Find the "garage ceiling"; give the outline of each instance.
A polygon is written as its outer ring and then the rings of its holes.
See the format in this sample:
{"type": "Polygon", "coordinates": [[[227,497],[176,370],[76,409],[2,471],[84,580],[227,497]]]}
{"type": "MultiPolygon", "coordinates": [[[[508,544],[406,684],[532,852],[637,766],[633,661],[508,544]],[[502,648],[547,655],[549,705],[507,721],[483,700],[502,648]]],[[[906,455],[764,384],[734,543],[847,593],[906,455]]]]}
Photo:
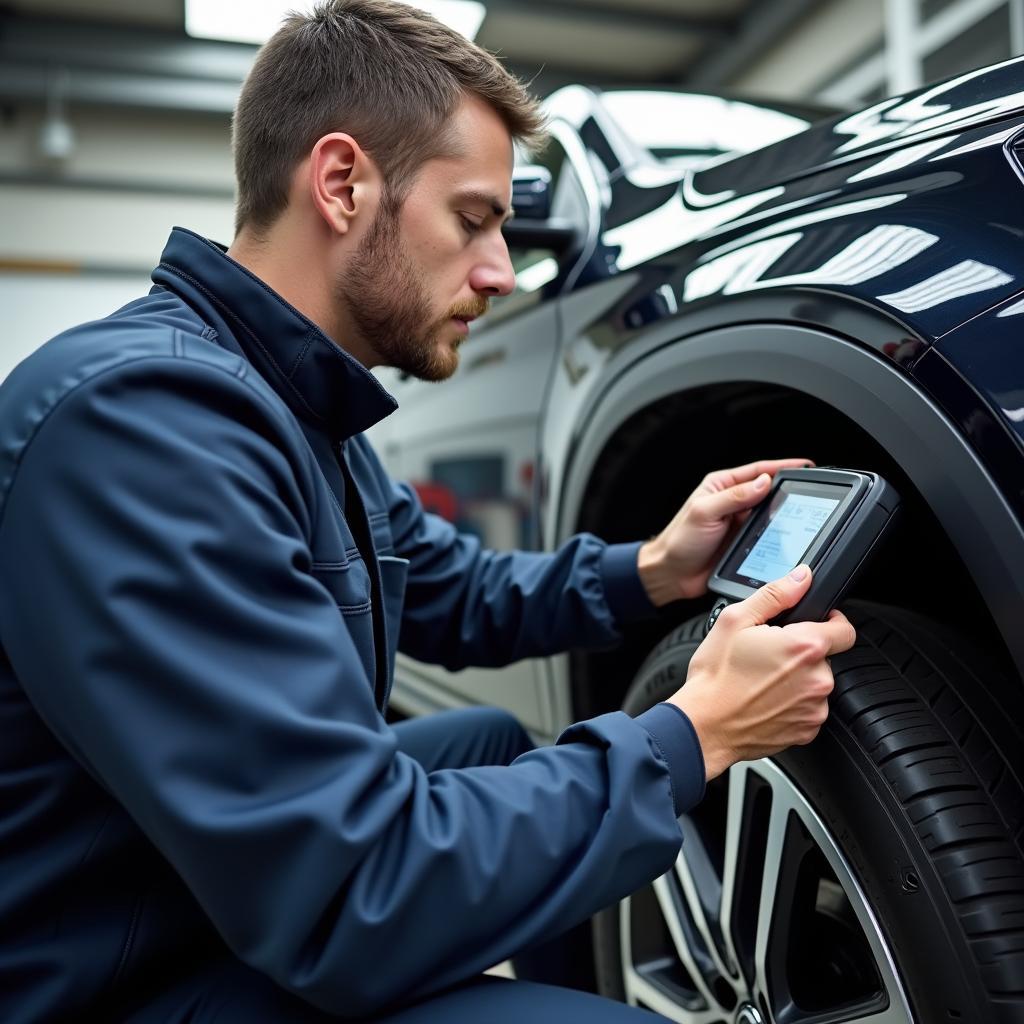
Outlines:
{"type": "MultiPolygon", "coordinates": [[[[571,81],[614,84],[679,83],[706,89],[727,88],[730,78],[820,5],[820,0],[621,0],[487,0],[487,14],[476,41],[500,55],[513,71],[532,81],[540,94],[571,81]]],[[[184,0],[21,0],[0,5],[0,100],[44,100],[58,79],[69,100],[105,106],[129,106],[228,114],[255,49],[251,46],[189,39],[184,32],[184,0]]]]}

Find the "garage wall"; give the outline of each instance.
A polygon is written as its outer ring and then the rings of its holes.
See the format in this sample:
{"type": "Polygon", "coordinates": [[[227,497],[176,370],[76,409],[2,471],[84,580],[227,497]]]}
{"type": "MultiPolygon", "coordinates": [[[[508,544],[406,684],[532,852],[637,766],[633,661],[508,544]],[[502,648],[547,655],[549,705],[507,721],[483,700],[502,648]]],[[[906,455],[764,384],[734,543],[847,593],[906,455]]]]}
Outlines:
{"type": "MultiPolygon", "coordinates": [[[[202,87],[221,104],[218,113],[142,109],[128,104],[107,109],[72,104],[63,112],[74,133],[69,158],[55,162],[42,156],[40,141],[46,113],[38,100],[0,100],[0,296],[9,326],[0,338],[0,378],[26,350],[67,325],[100,315],[148,288],[148,277],[172,225],[181,224],[225,243],[232,239],[233,178],[229,138],[230,75],[239,73],[239,56],[204,50],[188,56],[188,67],[221,76],[202,87]]],[[[885,94],[892,75],[892,52],[887,61],[884,42],[887,5],[915,3],[911,0],[822,0],[723,85],[724,90],[776,98],[814,100],[856,105],[885,94]]],[[[949,24],[916,58],[924,76],[956,73],[959,61],[972,66],[1024,49],[1024,0],[918,0],[920,17],[949,24]]],[[[579,18],[598,17],[599,2],[580,2],[579,18]]],[[[162,3],[166,18],[181,0],[145,0],[154,9],[162,3]]],[[[125,47],[111,42],[121,62],[127,59],[125,47]]],[[[86,9],[90,0],[74,0],[71,7],[86,9]]],[[[112,71],[104,79],[115,86],[119,80],[112,71]]]]}
{"type": "Polygon", "coordinates": [[[119,111],[71,110],[65,115],[74,132],[74,145],[69,159],[56,165],[42,156],[39,141],[44,118],[40,109],[19,107],[0,129],[0,259],[5,261],[38,260],[147,268],[154,264],[171,225],[185,223],[222,240],[231,241],[233,175],[227,120],[119,111]]]}
{"type": "Polygon", "coordinates": [[[884,0],[860,0],[845,2],[839,1],[824,6],[795,26],[780,43],[764,54],[731,83],[732,88],[747,95],[796,100],[815,98],[821,84],[834,76],[836,68],[847,66],[869,49],[880,47],[884,31],[884,0]]]}
{"type": "Polygon", "coordinates": [[[232,238],[233,178],[227,119],[122,111],[70,110],[65,113],[74,133],[74,147],[68,160],[56,164],[42,156],[39,142],[45,111],[31,107],[14,107],[0,123],[0,306],[5,312],[5,328],[0,338],[0,380],[24,356],[52,335],[76,323],[105,315],[150,288],[149,272],[156,264],[171,227],[179,223],[227,244],[232,238]]]}
{"type": "Polygon", "coordinates": [[[34,273],[7,272],[0,274],[0,307],[5,313],[0,354],[0,380],[44,341],[73,325],[105,316],[148,291],[150,283],[146,275],[117,274],[113,275],[34,273]]]}

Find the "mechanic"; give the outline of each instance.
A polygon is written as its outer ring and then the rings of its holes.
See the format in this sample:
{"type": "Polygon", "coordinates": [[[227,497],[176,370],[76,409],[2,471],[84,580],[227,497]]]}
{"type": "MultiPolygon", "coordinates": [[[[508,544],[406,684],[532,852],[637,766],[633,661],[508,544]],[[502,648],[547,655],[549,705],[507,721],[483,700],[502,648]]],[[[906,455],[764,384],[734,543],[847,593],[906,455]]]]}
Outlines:
{"type": "Polygon", "coordinates": [[[622,626],[673,600],[702,593],[717,553],[778,470],[807,460],[768,461],[710,475],[656,539],[621,546],[578,535],[553,554],[489,552],[421,508],[412,489],[389,480],[361,432],[396,408],[369,370],[385,364],[434,381],[452,374],[469,321],[514,285],[500,223],[508,215],[514,142],[536,144],[543,128],[536,104],[494,58],[421,12],[384,0],[333,0],[307,16],[293,15],[260,53],[241,93],[233,128],[238,184],[237,235],[229,251],[182,229],[173,230],[148,294],[105,319],[59,335],[18,367],[0,389],[0,636],[0,1017],[5,1021],[326,1021],[642,1022],[652,1015],[570,989],[480,975],[487,967],[551,938],[669,870],[682,840],[677,819],[730,764],[811,740],[825,719],[832,676],[825,656],[851,647],[854,631],[842,615],[780,629],[763,624],[806,592],[810,576],[803,568],[724,611],[678,695],[634,719],[616,712],[570,727],[553,747],[534,750],[517,722],[497,710],[459,711],[389,727],[384,718],[396,649],[453,669],[617,642],[622,626]]]}

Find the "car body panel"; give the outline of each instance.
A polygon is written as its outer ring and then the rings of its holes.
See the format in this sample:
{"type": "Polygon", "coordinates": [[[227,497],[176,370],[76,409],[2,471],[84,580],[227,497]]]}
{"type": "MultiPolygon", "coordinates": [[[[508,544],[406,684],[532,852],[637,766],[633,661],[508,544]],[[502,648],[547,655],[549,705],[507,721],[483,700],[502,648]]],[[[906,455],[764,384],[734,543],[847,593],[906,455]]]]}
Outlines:
{"type": "Polygon", "coordinates": [[[823,289],[857,297],[885,309],[924,339],[935,339],[985,308],[1018,291],[1024,283],[1017,268],[1018,228],[1006,223],[1007,198],[1020,194],[1021,182],[1002,151],[1007,139],[1019,130],[1024,117],[996,129],[985,127],[931,140],[927,148],[824,170],[812,176],[697,208],[693,192],[684,185],[662,205],[630,223],[602,232],[594,262],[608,268],[606,276],[655,262],[670,273],[677,310],[705,298],[787,287],[823,289]]]}
{"type": "Polygon", "coordinates": [[[1024,563],[1024,522],[1015,515],[969,441],[933,399],[903,369],[859,344],[815,329],[791,325],[758,323],[703,331],[678,346],[669,341],[649,353],[630,373],[621,375],[603,395],[572,456],[552,532],[555,544],[574,531],[588,483],[603,449],[620,424],[632,414],[672,395],[685,402],[687,393],[706,386],[738,380],[736,366],[743,366],[741,379],[782,387],[816,397],[857,423],[882,444],[903,469],[964,558],[979,592],[988,603],[1020,671],[1024,675],[1024,635],[1019,631],[1020,610],[1024,605],[1024,580],[1017,568],[1024,563]],[[829,359],[820,358],[826,345],[829,359]]]}
{"type": "Polygon", "coordinates": [[[1007,372],[1007,368],[1019,364],[1024,348],[1024,293],[1018,293],[993,308],[986,311],[945,336],[937,344],[937,350],[973,387],[1020,446],[1024,450],[1024,378],[1007,372]]]}
{"type": "Polygon", "coordinates": [[[695,179],[696,190],[707,195],[752,192],[764,186],[818,173],[824,168],[883,154],[971,128],[1004,121],[1024,111],[1022,57],[1016,57],[998,64],[976,69],[901,96],[887,98],[863,110],[822,121],[800,136],[798,147],[784,141],[731,161],[723,162],[697,172],[695,179]]]}
{"type": "MultiPolygon", "coordinates": [[[[1016,59],[817,126],[780,144],[674,178],[616,128],[592,91],[576,86],[554,97],[552,113],[583,244],[523,293],[502,301],[472,329],[456,379],[439,389],[411,381],[395,389],[403,410],[389,428],[384,460],[394,474],[428,481],[437,463],[501,452],[504,466],[532,462],[535,487],[507,475],[507,498],[529,503],[533,529],[520,534],[520,546],[552,547],[579,526],[582,488],[600,455],[595,439],[612,437],[634,410],[616,398],[636,387],[653,395],[671,379],[682,395],[704,379],[769,382],[813,395],[827,393],[880,444],[902,454],[919,493],[940,504],[942,526],[971,560],[971,572],[1012,657],[1024,672],[1024,651],[1013,627],[1024,600],[992,540],[997,537],[1024,558],[1020,532],[1024,516],[1024,362],[1014,347],[1015,317],[1024,313],[1022,175],[1012,149],[1024,130],[1024,62],[1016,59]],[[921,421],[909,434],[862,383],[844,392],[833,363],[839,358],[880,381],[893,402],[906,401],[921,421]],[[716,341],[733,346],[723,361],[709,349],[716,341]],[[943,460],[939,436],[958,454],[943,460]]],[[[534,733],[546,739],[573,718],[566,658],[533,663],[519,682],[452,680],[439,670],[407,665],[410,676],[435,681],[440,698],[497,702],[524,715],[534,733]]],[[[402,703],[401,666],[395,696],[402,703]]]]}
{"type": "MultiPolygon", "coordinates": [[[[544,399],[543,382],[550,377],[550,365],[556,351],[557,311],[554,304],[541,304],[524,295],[519,308],[506,306],[478,336],[476,323],[463,347],[458,390],[385,372],[380,377],[400,403],[401,412],[367,433],[393,474],[418,486],[425,505],[455,521],[459,528],[477,535],[486,546],[500,550],[532,546],[531,510],[538,422],[544,399]]],[[[548,691],[539,674],[538,660],[525,660],[502,670],[470,668],[455,673],[398,655],[396,704],[405,712],[436,710],[472,702],[487,702],[510,708],[535,734],[548,735],[553,727],[548,691]]]]}

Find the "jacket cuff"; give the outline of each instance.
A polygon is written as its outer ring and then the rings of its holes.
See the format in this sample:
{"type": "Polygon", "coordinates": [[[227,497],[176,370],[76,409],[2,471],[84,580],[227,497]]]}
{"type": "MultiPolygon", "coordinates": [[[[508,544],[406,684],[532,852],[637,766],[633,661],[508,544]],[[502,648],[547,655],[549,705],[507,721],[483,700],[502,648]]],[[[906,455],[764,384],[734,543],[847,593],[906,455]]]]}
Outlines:
{"type": "Polygon", "coordinates": [[[706,781],[704,758],[697,734],[688,716],[674,704],[660,703],[636,717],[635,721],[646,729],[652,738],[668,768],[676,816],[693,808],[704,796],[706,781]]]}
{"type": "Polygon", "coordinates": [[[607,545],[602,553],[600,566],[606,602],[618,625],[650,618],[656,611],[639,576],[638,567],[638,555],[642,542],[607,545]]]}

